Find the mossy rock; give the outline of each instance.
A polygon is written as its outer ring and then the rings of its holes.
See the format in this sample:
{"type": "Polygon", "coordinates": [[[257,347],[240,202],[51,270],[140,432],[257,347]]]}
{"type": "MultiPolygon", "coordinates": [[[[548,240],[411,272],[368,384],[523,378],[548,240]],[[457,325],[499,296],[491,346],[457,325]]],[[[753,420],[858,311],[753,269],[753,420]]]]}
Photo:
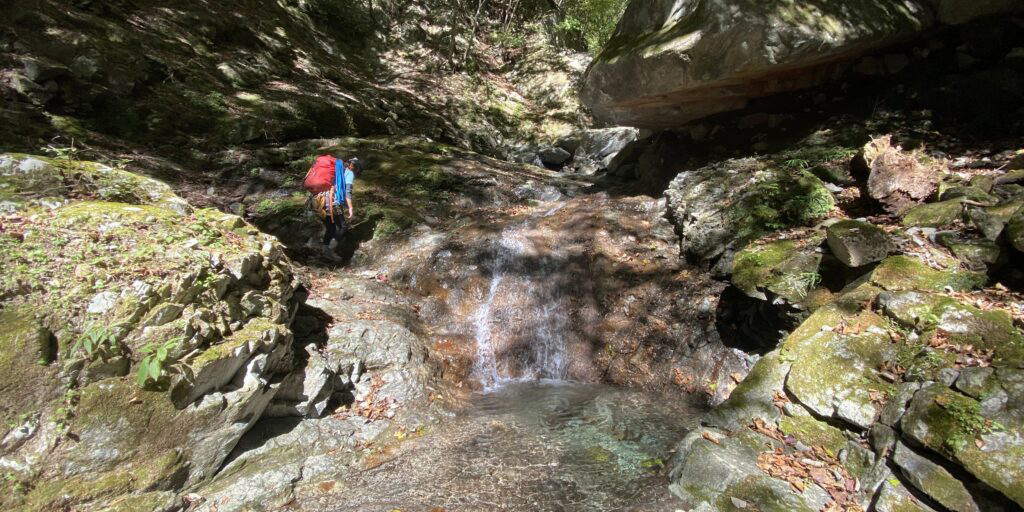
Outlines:
{"type": "Polygon", "coordinates": [[[988,206],[996,205],[999,201],[998,198],[990,194],[981,188],[974,186],[955,186],[947,189],[943,190],[940,196],[940,201],[946,201],[961,198],[972,202],[981,203],[988,206]]]}
{"type": "Polygon", "coordinates": [[[936,236],[938,243],[950,250],[970,270],[983,271],[997,268],[1003,261],[1002,245],[986,238],[974,238],[946,232],[936,236]]]}
{"type": "Polygon", "coordinates": [[[901,422],[904,436],[960,464],[969,472],[984,483],[1001,492],[1019,505],[1024,506],[1024,486],[1019,485],[1024,479],[1024,467],[1019,462],[1024,459],[1024,422],[1021,418],[1020,403],[1007,402],[1008,411],[982,412],[982,405],[976,400],[956,392],[941,384],[932,384],[917,392],[901,422]]]}
{"type": "Polygon", "coordinates": [[[765,355],[757,361],[748,374],[737,386],[726,401],[709,411],[703,420],[704,424],[731,430],[743,428],[755,418],[760,418],[773,422],[781,416],[773,401],[775,392],[783,388],[786,376],[790,370],[791,362],[783,358],[778,349],[765,355]]]}
{"type": "MultiPolygon", "coordinates": [[[[173,494],[168,501],[168,493],[146,493],[149,495],[130,496],[133,492],[145,491],[183,481],[188,470],[177,450],[169,450],[158,454],[150,460],[143,460],[107,471],[77,475],[64,479],[57,479],[44,482],[34,488],[24,499],[25,510],[51,510],[71,508],[79,504],[108,500],[119,497],[115,502],[122,504],[109,510],[133,510],[124,507],[129,503],[155,505],[173,503],[173,494]]],[[[158,510],[157,506],[145,510],[158,510]]]]}
{"type": "Polygon", "coordinates": [[[209,392],[217,390],[228,384],[247,361],[256,353],[286,337],[282,326],[260,317],[249,322],[240,330],[204,350],[196,356],[186,362],[192,374],[191,378],[177,378],[171,389],[171,399],[178,408],[183,408],[209,392]]]}
{"type": "Polygon", "coordinates": [[[696,506],[702,503],[709,505],[715,510],[738,510],[732,498],[746,502],[759,510],[770,511],[813,511],[822,509],[830,498],[817,486],[811,485],[802,493],[797,493],[786,482],[771,477],[757,467],[758,454],[770,450],[772,441],[746,428],[741,428],[726,436],[723,431],[702,428],[688,434],[678,445],[670,477],[672,481],[669,489],[689,504],[696,506]],[[707,438],[719,440],[717,444],[707,438]]]}
{"type": "Polygon", "coordinates": [[[762,159],[747,158],[727,160],[690,172],[681,173],[674,179],[665,193],[668,203],[669,216],[679,232],[687,255],[696,260],[710,261],[719,258],[716,270],[725,273],[731,273],[734,252],[748,243],[772,232],[786,228],[811,225],[829,213],[835,206],[834,198],[821,180],[805,171],[787,170],[775,167],[773,163],[762,159]]]}
{"type": "Polygon", "coordinates": [[[816,420],[810,414],[801,416],[785,416],[779,422],[780,429],[786,434],[794,437],[808,446],[823,446],[832,456],[836,456],[846,445],[848,440],[841,430],[823,422],[816,420]]]}
{"type": "Polygon", "coordinates": [[[995,183],[995,178],[992,176],[983,174],[979,174],[970,178],[968,185],[978,189],[985,193],[990,193],[995,183]]]}
{"type": "Polygon", "coordinates": [[[827,215],[835,206],[835,200],[831,193],[820,179],[805,171],[794,173],[770,169],[767,174],[744,193],[741,199],[732,206],[729,213],[734,222],[734,228],[741,239],[752,239],[771,230],[806,225],[827,215]]]}
{"type": "Polygon", "coordinates": [[[1024,200],[1013,200],[995,206],[985,207],[971,207],[967,209],[967,216],[971,224],[975,226],[988,239],[993,241],[997,240],[1004,230],[1005,226],[1014,216],[1014,214],[1024,208],[1024,200]]]}
{"type": "Polygon", "coordinates": [[[883,261],[871,273],[869,278],[871,282],[886,290],[893,291],[911,290],[934,291],[942,291],[948,287],[958,291],[963,291],[984,286],[988,280],[986,274],[977,272],[952,270],[944,271],[932,269],[917,259],[907,255],[891,256],[883,261]]]}
{"type": "Polygon", "coordinates": [[[147,511],[160,512],[176,510],[179,508],[179,500],[176,493],[168,491],[155,491],[139,494],[126,496],[114,500],[99,512],[136,512],[147,511]]]}
{"type": "Polygon", "coordinates": [[[33,412],[41,405],[60,396],[60,384],[57,378],[58,366],[55,362],[58,357],[57,339],[36,317],[37,311],[27,306],[0,308],[0,418],[3,422],[0,431],[6,432],[12,427],[24,421],[23,415],[33,412]]]}
{"type": "Polygon", "coordinates": [[[888,235],[880,228],[869,223],[855,220],[842,220],[827,227],[827,243],[834,256],[847,266],[852,267],[858,267],[883,260],[892,249],[893,245],[888,235]]]}
{"type": "Polygon", "coordinates": [[[963,197],[940,202],[914,206],[902,214],[902,225],[909,227],[929,227],[940,228],[952,225],[962,219],[965,199],[963,197]]]}
{"type": "Polygon", "coordinates": [[[894,477],[890,477],[883,483],[878,493],[878,497],[875,503],[875,510],[878,512],[935,512],[935,510],[924,504],[910,493],[902,484],[898,478],[894,477]]]}
{"type": "Polygon", "coordinates": [[[887,388],[877,376],[877,369],[882,362],[891,357],[892,345],[884,326],[884,320],[870,311],[850,312],[839,304],[834,303],[819,309],[787,337],[782,346],[784,357],[792,359],[793,365],[786,382],[786,389],[804,405],[820,416],[840,418],[859,428],[868,429],[874,421],[881,407],[871,399],[873,392],[883,392],[887,388]]]}
{"type": "Polygon", "coordinates": [[[750,297],[766,300],[767,298],[762,290],[767,290],[793,303],[798,303],[807,297],[808,292],[816,286],[820,280],[818,269],[822,255],[812,249],[821,243],[823,236],[819,233],[814,233],[807,241],[782,240],[761,244],[756,243],[747,246],[735,256],[732,278],[733,284],[750,297]]]}
{"type": "Polygon", "coordinates": [[[1024,338],[1014,324],[1009,314],[1000,309],[981,310],[950,297],[925,292],[904,291],[900,292],[886,292],[879,295],[878,302],[885,314],[905,326],[929,332],[940,331],[953,343],[968,344],[980,349],[990,349],[995,351],[993,363],[1002,366],[1013,366],[1024,361],[1024,338]]]}
{"type": "Polygon", "coordinates": [[[1016,211],[1016,212],[1009,220],[1006,227],[1007,239],[1010,243],[1017,251],[1024,252],[1024,208],[1023,208],[1016,211]]]}
{"type": "Polygon", "coordinates": [[[59,159],[19,154],[0,154],[0,183],[6,183],[22,194],[35,199],[48,198],[89,198],[102,201],[135,204],[147,204],[184,214],[191,212],[192,208],[182,199],[176,196],[170,186],[157,180],[95,162],[59,159]]]}
{"type": "Polygon", "coordinates": [[[941,466],[916,453],[903,443],[897,443],[893,457],[893,461],[912,485],[926,494],[949,510],[968,512],[980,512],[978,505],[964,484],[941,466]]]}

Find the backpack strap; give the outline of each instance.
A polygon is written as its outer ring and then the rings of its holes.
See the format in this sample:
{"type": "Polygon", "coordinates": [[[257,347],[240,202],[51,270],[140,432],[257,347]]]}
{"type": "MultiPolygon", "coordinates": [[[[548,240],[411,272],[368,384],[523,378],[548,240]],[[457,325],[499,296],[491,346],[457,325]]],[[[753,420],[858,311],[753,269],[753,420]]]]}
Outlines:
{"type": "Polygon", "coordinates": [[[340,206],[343,202],[345,197],[345,173],[346,167],[343,159],[337,159],[335,169],[335,189],[333,197],[335,202],[340,206]]]}

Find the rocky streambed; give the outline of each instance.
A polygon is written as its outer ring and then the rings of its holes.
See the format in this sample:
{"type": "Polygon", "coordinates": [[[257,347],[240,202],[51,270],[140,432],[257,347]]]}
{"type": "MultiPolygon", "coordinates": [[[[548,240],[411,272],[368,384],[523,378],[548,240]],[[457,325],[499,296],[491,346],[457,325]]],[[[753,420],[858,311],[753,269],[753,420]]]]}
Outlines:
{"type": "MultiPolygon", "coordinates": [[[[304,253],[302,246],[286,247],[234,215],[192,207],[157,181],[101,164],[12,154],[3,156],[5,269],[3,299],[9,375],[21,375],[5,387],[3,459],[8,485],[7,508],[30,510],[233,510],[293,507],[312,510],[377,509],[400,506],[477,509],[491,502],[514,508],[625,507],[674,502],[663,473],[668,447],[694,425],[703,399],[721,399],[752,361],[723,345],[712,329],[690,329],[691,318],[708,318],[710,305],[682,299],[679,290],[708,290],[708,278],[689,272],[677,254],[663,199],[589,192],[590,184],[544,170],[507,164],[470,154],[406,152],[400,158],[444,157],[433,163],[442,183],[477,183],[475,187],[445,190],[450,200],[416,212],[424,222],[398,236],[371,231],[350,267],[330,267],[304,253]],[[513,384],[540,378],[595,384],[513,384]],[[646,394],[596,385],[603,382],[650,390],[646,394]],[[451,464],[427,464],[466,447],[451,464]],[[482,360],[481,347],[490,348],[491,362],[482,360]]],[[[383,172],[363,190],[371,199],[396,177],[383,172]]],[[[315,219],[276,216],[277,225],[315,226],[315,219]]],[[[392,213],[363,219],[379,226],[392,213]]]]}

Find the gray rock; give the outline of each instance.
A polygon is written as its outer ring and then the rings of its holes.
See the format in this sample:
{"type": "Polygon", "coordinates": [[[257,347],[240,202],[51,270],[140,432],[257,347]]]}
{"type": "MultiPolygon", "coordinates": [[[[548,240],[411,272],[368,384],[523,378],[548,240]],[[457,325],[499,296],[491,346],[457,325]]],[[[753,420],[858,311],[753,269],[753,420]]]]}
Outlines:
{"type": "Polygon", "coordinates": [[[869,433],[871,444],[877,458],[885,458],[893,449],[896,443],[898,437],[896,431],[892,428],[882,423],[876,423],[871,429],[869,433]]]}
{"type": "Polygon", "coordinates": [[[1009,201],[999,205],[987,207],[971,207],[966,210],[968,219],[988,240],[995,241],[1002,234],[1007,223],[1013,218],[1015,213],[1024,207],[1024,201],[1018,199],[1009,201]]]}
{"type": "MultiPolygon", "coordinates": [[[[990,0],[978,8],[959,0],[905,0],[851,4],[835,0],[815,3],[815,15],[804,16],[790,4],[762,3],[751,4],[736,0],[692,1],[657,0],[630,2],[613,36],[585,74],[580,98],[599,121],[648,128],[669,128],[721,112],[743,108],[750,99],[815,86],[830,78],[836,60],[847,60],[930,29],[937,23],[960,24],[980,16],[1020,9],[1013,0],[990,0]],[[827,17],[829,24],[818,22],[827,17]]],[[[906,59],[892,56],[875,60],[867,71],[873,74],[899,71],[906,59]]]]}
{"type": "Polygon", "coordinates": [[[896,392],[886,403],[881,412],[879,419],[880,423],[891,427],[898,425],[900,420],[906,411],[908,404],[915,394],[921,387],[921,383],[917,382],[902,382],[896,386],[896,392]]]}
{"type": "Polygon", "coordinates": [[[580,143],[574,154],[574,160],[592,160],[599,163],[600,168],[607,168],[616,155],[629,144],[637,139],[639,131],[635,128],[627,127],[616,127],[612,128],[586,130],[581,134],[580,143]]]}
{"type": "Polygon", "coordinates": [[[770,167],[760,160],[748,158],[728,160],[695,170],[681,173],[673,179],[665,193],[668,200],[669,215],[679,234],[681,251],[692,259],[706,261],[721,258],[716,271],[726,274],[731,272],[732,255],[751,239],[766,233],[763,221],[755,212],[762,208],[775,213],[799,203],[804,222],[808,224],[830,210],[834,204],[834,200],[821,181],[812,175],[795,178],[770,167]],[[786,195],[775,198],[773,203],[766,203],[762,189],[763,183],[776,183],[787,191],[786,195]]]}
{"type": "Polygon", "coordinates": [[[1006,226],[1007,239],[1010,243],[1017,251],[1024,252],[1024,207],[1015,213],[1010,219],[1006,226]]]}
{"type": "Polygon", "coordinates": [[[948,386],[952,386],[953,384],[958,378],[960,374],[959,371],[953,368],[943,368],[937,372],[936,376],[936,380],[948,386]]]}
{"type": "MultiPolygon", "coordinates": [[[[843,307],[834,303],[819,309],[785,341],[785,347],[795,360],[786,381],[786,389],[806,407],[820,416],[840,418],[861,429],[867,430],[874,422],[880,408],[871,398],[872,385],[866,375],[870,375],[885,360],[891,356],[892,344],[888,336],[878,325],[866,327],[863,332],[850,335],[820,328],[837,325],[845,319],[843,307]]],[[[874,321],[881,325],[881,318],[874,321]]]]}
{"type": "Polygon", "coordinates": [[[967,395],[977,399],[982,399],[989,389],[995,383],[992,379],[995,373],[995,368],[970,367],[963,369],[955,383],[955,388],[967,395]]]}
{"type": "Polygon", "coordinates": [[[980,509],[964,484],[951,475],[946,469],[918,454],[902,443],[897,443],[893,458],[894,463],[900,468],[902,473],[910,483],[948,509],[955,512],[979,512],[980,509]]]}
{"type": "Polygon", "coordinates": [[[153,309],[143,323],[144,327],[164,325],[177,319],[181,316],[184,306],[179,304],[165,303],[157,306],[153,309]]]}
{"type": "MultiPolygon", "coordinates": [[[[748,375],[732,392],[727,400],[713,409],[704,417],[703,422],[708,425],[730,430],[744,428],[754,418],[761,418],[767,421],[775,421],[781,416],[773,401],[775,392],[782,389],[791,365],[782,359],[777,350],[764,355],[753,367],[748,375]]],[[[803,409],[794,404],[799,410],[803,409]]]]}
{"type": "Polygon", "coordinates": [[[851,220],[844,220],[831,225],[827,229],[827,243],[833,254],[845,265],[852,267],[859,267],[871,263],[883,260],[893,248],[892,242],[884,230],[866,222],[851,220]]]}
{"type": "Polygon", "coordinates": [[[702,504],[715,505],[722,498],[727,498],[731,504],[734,499],[748,503],[760,511],[770,506],[780,510],[821,510],[830,500],[829,495],[816,485],[809,485],[803,493],[796,493],[786,482],[771,477],[757,467],[758,456],[764,449],[767,439],[745,428],[727,435],[722,430],[701,428],[692,432],[680,442],[670,463],[670,490],[686,502],[697,507],[702,504]],[[704,435],[719,440],[718,445],[708,440],[704,435]]]}
{"type": "Polygon", "coordinates": [[[875,503],[875,510],[878,512],[936,512],[932,509],[918,500],[895,478],[891,478],[883,483],[875,503]]]}
{"type": "Polygon", "coordinates": [[[541,149],[537,154],[541,161],[545,164],[554,166],[558,166],[563,164],[570,160],[572,156],[569,152],[559,147],[550,147],[552,148],[541,149]]]}
{"type": "Polygon", "coordinates": [[[91,300],[87,308],[87,312],[91,314],[101,314],[110,311],[115,305],[118,298],[118,294],[111,291],[97,293],[91,300]]]}

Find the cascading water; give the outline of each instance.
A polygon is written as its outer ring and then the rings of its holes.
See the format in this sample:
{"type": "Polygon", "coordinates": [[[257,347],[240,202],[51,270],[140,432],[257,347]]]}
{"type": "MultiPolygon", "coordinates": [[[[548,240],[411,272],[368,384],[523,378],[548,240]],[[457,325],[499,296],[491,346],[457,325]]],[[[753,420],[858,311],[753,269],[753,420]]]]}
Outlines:
{"type": "Polygon", "coordinates": [[[565,280],[561,278],[562,260],[547,236],[532,227],[535,218],[505,229],[494,244],[490,267],[491,273],[487,295],[472,317],[478,352],[473,370],[485,389],[493,389],[508,381],[533,379],[564,380],[567,376],[566,334],[568,319],[563,301],[565,280]]]}

